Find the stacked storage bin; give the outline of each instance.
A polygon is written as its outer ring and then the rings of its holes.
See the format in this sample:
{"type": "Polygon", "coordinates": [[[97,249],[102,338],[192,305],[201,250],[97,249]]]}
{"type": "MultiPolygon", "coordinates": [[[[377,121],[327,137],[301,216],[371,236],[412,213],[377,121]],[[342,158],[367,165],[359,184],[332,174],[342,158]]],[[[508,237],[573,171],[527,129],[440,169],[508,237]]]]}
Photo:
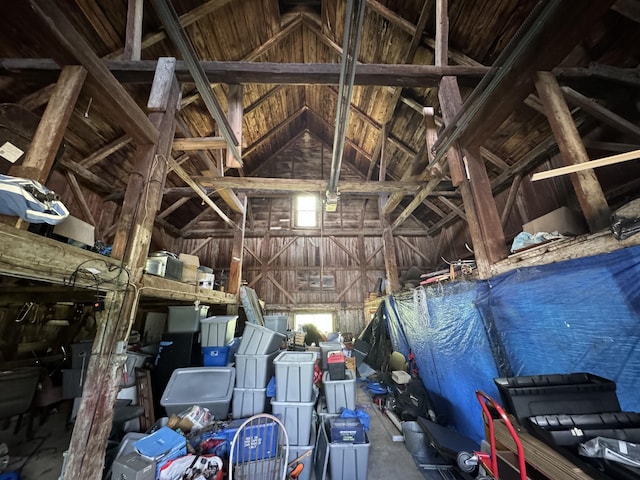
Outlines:
{"type": "Polygon", "coordinates": [[[234,389],[232,407],[232,415],[234,419],[248,417],[265,411],[266,403],[266,387],[274,372],[274,360],[278,353],[285,336],[277,332],[256,324],[246,323],[241,341],[235,357],[236,365],[236,385],[234,389]]]}
{"type": "Polygon", "coordinates": [[[203,365],[208,366],[225,367],[234,360],[230,356],[236,324],[238,316],[213,316],[202,319],[200,323],[202,352],[203,356],[203,365]]]}
{"type": "Polygon", "coordinates": [[[345,368],[345,358],[343,354],[342,345],[340,342],[320,342],[322,360],[323,374],[322,381],[324,389],[324,395],[328,414],[340,414],[343,408],[355,410],[355,382],[356,380],[354,371],[345,368]]]}
{"type": "MultiPolygon", "coordinates": [[[[314,366],[316,362],[316,352],[302,352],[286,351],[279,354],[275,360],[276,396],[271,402],[273,413],[283,421],[289,437],[289,461],[292,461],[308,451],[314,449],[315,435],[313,428],[313,414],[316,398],[313,386],[314,366]]],[[[304,467],[299,480],[309,480],[311,472],[311,461],[303,462],[304,467]]]]}

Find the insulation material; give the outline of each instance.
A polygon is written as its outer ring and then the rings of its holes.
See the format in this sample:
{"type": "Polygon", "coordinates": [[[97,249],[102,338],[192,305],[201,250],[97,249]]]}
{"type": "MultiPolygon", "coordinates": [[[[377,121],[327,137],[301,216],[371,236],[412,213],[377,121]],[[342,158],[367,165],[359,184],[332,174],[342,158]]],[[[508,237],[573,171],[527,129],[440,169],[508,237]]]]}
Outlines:
{"type": "Polygon", "coordinates": [[[612,253],[512,271],[487,281],[448,283],[394,297],[385,303],[385,317],[391,343],[404,355],[414,352],[420,375],[430,395],[440,423],[449,425],[478,443],[484,437],[480,408],[474,393],[477,388],[500,400],[492,378],[499,376],[589,372],[615,381],[621,406],[625,411],[640,411],[640,398],[635,394],[640,386],[640,304],[640,247],[632,247],[612,253]]]}

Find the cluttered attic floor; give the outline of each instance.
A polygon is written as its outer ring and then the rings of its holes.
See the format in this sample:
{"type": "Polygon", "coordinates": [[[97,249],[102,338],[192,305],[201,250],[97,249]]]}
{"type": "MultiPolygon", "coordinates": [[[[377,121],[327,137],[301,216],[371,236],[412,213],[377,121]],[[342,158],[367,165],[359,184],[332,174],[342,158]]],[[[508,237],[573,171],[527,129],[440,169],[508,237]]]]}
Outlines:
{"type": "MultiPolygon", "coordinates": [[[[8,446],[10,461],[4,472],[15,471],[19,472],[20,477],[6,477],[24,480],[58,480],[62,474],[63,454],[68,447],[72,432],[72,425],[68,424],[72,403],[64,401],[51,411],[41,426],[38,417],[33,422],[34,431],[32,440],[27,439],[27,426],[28,418],[24,418],[18,432],[14,433],[18,418],[13,418],[9,425],[2,425],[0,432],[0,443],[4,442],[8,446]]],[[[370,445],[368,463],[368,478],[373,480],[394,478],[409,480],[456,478],[450,470],[445,469],[440,471],[431,467],[421,469],[413,456],[407,449],[402,439],[402,434],[377,406],[365,390],[359,387],[356,391],[356,400],[359,407],[367,411],[372,419],[369,433],[370,445]]],[[[311,479],[316,478],[312,472],[311,479]]]]}

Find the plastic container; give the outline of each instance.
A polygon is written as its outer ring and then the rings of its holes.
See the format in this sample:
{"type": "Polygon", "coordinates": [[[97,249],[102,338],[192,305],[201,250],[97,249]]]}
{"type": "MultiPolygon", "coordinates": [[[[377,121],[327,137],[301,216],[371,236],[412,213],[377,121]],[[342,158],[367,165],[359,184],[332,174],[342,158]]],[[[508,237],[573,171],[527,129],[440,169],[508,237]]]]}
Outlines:
{"type": "Polygon", "coordinates": [[[267,315],[263,316],[264,326],[269,329],[273,330],[284,335],[286,335],[288,328],[288,316],[284,315],[267,315]]]}
{"type": "Polygon", "coordinates": [[[224,366],[228,365],[228,361],[230,349],[229,345],[224,346],[218,346],[202,347],[203,359],[203,366],[224,366]]]}
{"type": "Polygon", "coordinates": [[[332,480],[366,480],[367,476],[369,449],[370,444],[367,439],[367,443],[358,444],[334,443],[329,443],[329,466],[332,480]]]}
{"type": "Polygon", "coordinates": [[[309,445],[311,437],[311,429],[315,400],[315,397],[312,401],[304,403],[296,402],[279,402],[272,399],[271,403],[272,407],[272,413],[279,418],[284,424],[288,434],[290,445],[309,445]]]}
{"type": "Polygon", "coordinates": [[[233,391],[232,417],[235,419],[248,417],[265,411],[266,399],[266,388],[255,389],[245,388],[234,388],[233,391]]]}
{"type": "Polygon", "coordinates": [[[541,415],[566,414],[584,414],[620,411],[620,405],[617,397],[615,382],[589,373],[572,373],[568,374],[557,374],[498,378],[494,379],[506,410],[515,416],[522,425],[526,425],[526,418],[541,415]]]}
{"type": "Polygon", "coordinates": [[[169,306],[168,308],[167,333],[175,333],[198,332],[200,329],[200,321],[205,318],[208,312],[209,306],[200,306],[197,308],[192,305],[188,306],[169,306]]]}
{"type": "Polygon", "coordinates": [[[330,372],[323,372],[323,382],[327,408],[328,413],[333,414],[340,413],[343,408],[347,408],[353,410],[355,409],[355,376],[352,370],[346,370],[345,372],[347,379],[332,381],[330,378],[330,372]]]}
{"type": "Polygon", "coordinates": [[[322,369],[326,371],[328,368],[328,363],[327,361],[328,353],[336,351],[342,352],[342,347],[343,349],[342,343],[338,342],[319,342],[321,353],[322,365],[322,369]]]}
{"type": "MultiPolygon", "coordinates": [[[[240,441],[243,436],[247,439],[252,441],[240,442],[235,446],[234,458],[240,461],[251,461],[274,457],[277,452],[275,441],[278,436],[278,425],[274,422],[267,422],[258,424],[246,425],[244,431],[239,436],[240,441]]],[[[215,438],[222,438],[226,439],[227,444],[222,456],[228,456],[230,450],[230,446],[238,429],[245,419],[233,420],[223,429],[217,434],[215,438]]]]}
{"type": "Polygon", "coordinates": [[[298,446],[290,444],[289,449],[288,462],[291,462],[310,451],[312,452],[298,462],[303,464],[303,470],[297,478],[300,480],[310,480],[313,467],[313,462],[316,432],[315,423],[312,426],[310,444],[305,446],[298,446]]]}
{"type": "Polygon", "coordinates": [[[168,415],[177,414],[193,405],[198,405],[209,409],[215,419],[220,420],[226,419],[228,415],[235,377],[235,367],[201,367],[181,368],[174,370],[161,398],[160,404],[166,409],[168,415]]]}
{"type": "Polygon", "coordinates": [[[275,367],[273,361],[279,355],[280,351],[275,352],[263,355],[246,355],[236,354],[235,358],[236,366],[236,387],[241,388],[262,388],[266,387],[269,381],[274,374],[275,367]]]}
{"type": "Polygon", "coordinates": [[[308,402],[312,400],[313,396],[313,375],[315,362],[317,357],[315,352],[298,352],[286,351],[281,353],[274,359],[276,382],[276,393],[275,400],[279,402],[308,402]]]}
{"type": "Polygon", "coordinates": [[[252,354],[262,355],[272,353],[280,348],[285,336],[262,326],[250,323],[246,323],[238,351],[237,353],[241,355],[252,354]]]}
{"type": "Polygon", "coordinates": [[[237,314],[232,316],[213,316],[201,319],[200,326],[202,335],[201,340],[202,347],[224,346],[230,343],[233,339],[238,318],[237,314]]]}

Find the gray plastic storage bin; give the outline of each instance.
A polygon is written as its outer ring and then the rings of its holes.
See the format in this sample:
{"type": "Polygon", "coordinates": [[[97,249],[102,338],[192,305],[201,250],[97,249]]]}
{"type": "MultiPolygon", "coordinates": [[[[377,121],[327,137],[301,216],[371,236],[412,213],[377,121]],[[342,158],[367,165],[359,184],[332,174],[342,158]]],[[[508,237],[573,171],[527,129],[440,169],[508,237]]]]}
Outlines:
{"type": "Polygon", "coordinates": [[[242,355],[249,354],[266,354],[271,353],[279,349],[285,337],[285,336],[262,326],[250,323],[246,323],[238,351],[237,353],[242,355]]]}
{"type": "Polygon", "coordinates": [[[274,374],[274,360],[280,353],[277,349],[275,352],[263,355],[245,355],[235,354],[236,370],[236,387],[241,388],[262,388],[266,387],[269,381],[274,374]]]}
{"type": "Polygon", "coordinates": [[[320,342],[319,345],[321,351],[322,367],[323,371],[326,371],[328,368],[327,358],[329,352],[337,351],[341,352],[343,348],[342,343],[338,342],[320,342]]]}
{"type": "Polygon", "coordinates": [[[206,317],[209,307],[200,305],[197,309],[193,304],[189,306],[169,306],[168,308],[167,333],[177,333],[196,332],[200,331],[200,321],[206,317]]]}
{"type": "Polygon", "coordinates": [[[288,327],[288,316],[284,315],[265,315],[263,318],[265,327],[278,332],[284,335],[286,335],[288,327]]]}
{"type": "Polygon", "coordinates": [[[310,445],[304,446],[289,445],[289,450],[288,461],[289,463],[303,455],[309,451],[311,451],[311,453],[298,462],[303,464],[303,470],[297,478],[300,480],[310,480],[313,467],[313,462],[316,434],[315,421],[312,425],[310,445]]]}
{"type": "Polygon", "coordinates": [[[329,471],[331,476],[331,480],[367,480],[369,448],[370,444],[367,437],[367,443],[360,444],[338,443],[329,443],[329,471]]]}
{"type": "Polygon", "coordinates": [[[272,413],[280,418],[284,424],[288,434],[290,445],[307,445],[310,443],[311,427],[313,418],[313,414],[316,398],[311,401],[303,403],[297,402],[280,402],[273,400],[271,401],[272,409],[272,413]]]}
{"type": "Polygon", "coordinates": [[[317,357],[315,352],[298,352],[286,351],[279,354],[274,360],[276,380],[276,401],[281,402],[307,402],[311,401],[313,392],[313,375],[315,362],[317,357]]]}
{"type": "Polygon", "coordinates": [[[234,419],[250,417],[251,416],[265,411],[266,399],[266,388],[257,389],[243,388],[234,388],[233,391],[232,416],[234,419]]]}
{"type": "Polygon", "coordinates": [[[224,346],[228,344],[233,340],[238,317],[236,314],[231,316],[213,316],[202,319],[200,323],[201,337],[201,347],[207,347],[224,346]]]}
{"type": "Polygon", "coordinates": [[[233,393],[233,387],[235,379],[235,368],[227,366],[223,367],[197,367],[181,368],[174,370],[161,398],[160,404],[166,409],[168,415],[177,414],[193,405],[198,405],[209,409],[216,420],[222,420],[227,418],[230,404],[233,393]]]}
{"type": "Polygon", "coordinates": [[[343,408],[355,410],[355,376],[352,370],[346,370],[345,373],[348,379],[344,380],[331,381],[329,372],[323,372],[323,383],[328,413],[340,413],[343,408]]]}

